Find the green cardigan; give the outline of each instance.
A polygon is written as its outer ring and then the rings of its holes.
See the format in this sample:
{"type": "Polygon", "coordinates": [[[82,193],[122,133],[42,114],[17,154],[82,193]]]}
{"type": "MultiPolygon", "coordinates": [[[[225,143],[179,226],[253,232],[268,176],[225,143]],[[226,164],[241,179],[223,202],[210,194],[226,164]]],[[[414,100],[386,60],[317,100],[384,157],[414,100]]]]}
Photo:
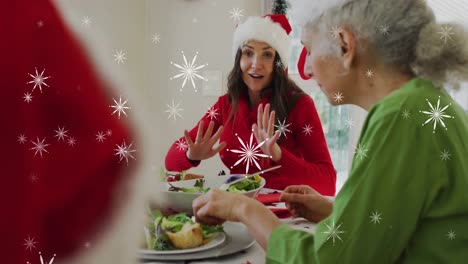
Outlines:
{"type": "Polygon", "coordinates": [[[420,79],[413,79],[383,99],[371,109],[366,119],[355,154],[349,178],[336,198],[332,215],[318,224],[314,235],[281,225],[273,231],[268,242],[267,255],[267,263],[437,263],[468,263],[468,116],[458,104],[444,92],[434,87],[431,82],[420,79]]]}

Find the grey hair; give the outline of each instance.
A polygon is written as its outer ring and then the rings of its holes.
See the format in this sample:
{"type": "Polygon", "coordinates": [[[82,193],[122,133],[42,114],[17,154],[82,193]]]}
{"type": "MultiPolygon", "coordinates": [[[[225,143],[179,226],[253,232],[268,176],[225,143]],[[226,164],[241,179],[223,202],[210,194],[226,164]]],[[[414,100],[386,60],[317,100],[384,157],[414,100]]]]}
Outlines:
{"type": "Polygon", "coordinates": [[[424,0],[332,0],[328,1],[288,0],[291,4],[291,15],[293,20],[307,29],[315,31],[324,36],[322,47],[327,46],[328,54],[338,54],[339,47],[338,41],[333,41],[332,30],[337,27],[345,27],[356,35],[358,42],[358,53],[367,47],[363,43],[368,43],[375,51],[378,57],[384,64],[389,65],[406,73],[411,73],[417,76],[431,81],[439,87],[445,86],[458,88],[460,82],[468,79],[468,35],[466,30],[463,26],[452,23],[437,24],[434,13],[424,0]]]}

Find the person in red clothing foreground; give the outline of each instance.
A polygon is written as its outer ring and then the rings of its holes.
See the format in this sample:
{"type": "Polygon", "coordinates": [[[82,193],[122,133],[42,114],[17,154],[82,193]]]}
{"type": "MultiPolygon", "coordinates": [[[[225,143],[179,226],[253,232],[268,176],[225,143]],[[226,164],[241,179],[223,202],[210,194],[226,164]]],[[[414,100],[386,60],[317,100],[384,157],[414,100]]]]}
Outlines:
{"type": "Polygon", "coordinates": [[[320,120],[311,97],[304,93],[293,81],[289,79],[285,70],[288,61],[290,41],[288,34],[292,30],[285,15],[276,14],[263,17],[251,17],[237,27],[234,34],[233,54],[236,61],[228,79],[228,92],[219,98],[194,128],[189,132],[185,130],[185,136],[174,142],[167,154],[165,162],[167,171],[183,171],[198,165],[202,161],[219,153],[222,161],[230,170],[231,174],[254,173],[281,164],[281,168],[261,175],[266,179],[266,188],[283,189],[290,185],[308,185],[324,195],[335,195],[336,172],[332,163],[323,132],[320,120]]]}
{"type": "Polygon", "coordinates": [[[14,3],[2,4],[4,11],[1,35],[8,36],[8,41],[2,41],[0,46],[4,53],[0,67],[2,90],[2,110],[0,114],[2,147],[0,154],[2,180],[0,229],[1,239],[0,248],[2,263],[19,264],[44,262],[49,263],[132,263],[128,260],[135,258],[127,248],[137,246],[132,239],[140,228],[137,224],[132,228],[122,227],[128,223],[122,218],[138,218],[137,214],[132,215],[125,212],[134,190],[128,183],[135,183],[137,177],[129,176],[136,168],[135,156],[136,132],[131,132],[123,120],[112,114],[114,108],[110,108],[113,96],[102,80],[97,75],[82,47],[62,20],[59,12],[51,1],[43,0],[31,1],[19,0],[14,3]],[[104,138],[101,142],[95,139],[98,131],[103,131],[104,138]]]}

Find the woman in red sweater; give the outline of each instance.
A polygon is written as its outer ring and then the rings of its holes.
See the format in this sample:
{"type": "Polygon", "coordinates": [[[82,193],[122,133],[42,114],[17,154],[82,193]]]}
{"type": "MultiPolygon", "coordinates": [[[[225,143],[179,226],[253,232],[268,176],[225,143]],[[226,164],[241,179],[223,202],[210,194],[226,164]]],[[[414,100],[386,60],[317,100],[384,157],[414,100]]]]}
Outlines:
{"type": "Polygon", "coordinates": [[[290,185],[308,185],[324,195],[335,195],[336,172],[333,166],[327,147],[320,120],[311,97],[304,93],[293,81],[289,79],[285,70],[288,61],[290,41],[288,34],[292,30],[285,15],[269,15],[265,17],[251,17],[236,28],[234,35],[233,55],[235,56],[235,64],[228,78],[228,93],[220,97],[199,122],[190,132],[185,131],[185,136],[177,140],[169,150],[165,160],[166,170],[177,171],[187,170],[199,164],[201,160],[205,160],[219,153],[222,161],[230,169],[232,174],[243,173],[253,173],[281,164],[281,168],[261,175],[266,179],[266,188],[283,189],[290,185]],[[215,146],[218,141],[222,142],[215,146]]]}

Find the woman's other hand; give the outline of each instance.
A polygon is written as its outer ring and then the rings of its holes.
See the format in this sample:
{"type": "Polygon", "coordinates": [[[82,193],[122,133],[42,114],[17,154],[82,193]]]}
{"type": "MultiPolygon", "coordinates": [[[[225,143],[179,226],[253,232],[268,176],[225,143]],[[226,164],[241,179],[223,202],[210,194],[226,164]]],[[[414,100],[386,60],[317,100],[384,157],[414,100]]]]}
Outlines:
{"type": "Polygon", "coordinates": [[[286,206],[293,216],[298,217],[302,217],[307,219],[313,222],[318,222],[326,218],[331,214],[333,209],[333,205],[332,201],[321,195],[311,187],[306,185],[293,185],[287,187],[283,192],[280,197],[280,201],[285,202],[286,206]]]}
{"type": "Polygon", "coordinates": [[[187,130],[184,130],[185,139],[188,145],[188,149],[186,154],[188,159],[193,160],[204,160],[210,158],[220,152],[224,148],[226,147],[226,142],[221,142],[215,149],[213,147],[219,139],[221,135],[223,130],[223,126],[219,127],[215,134],[213,134],[214,123],[215,122],[211,121],[205,133],[203,133],[204,127],[204,122],[200,121],[198,128],[197,134],[194,143],[191,139],[187,130]]]}
{"type": "Polygon", "coordinates": [[[265,109],[261,103],[258,107],[257,120],[257,124],[253,124],[252,129],[255,137],[258,143],[259,144],[264,141],[266,142],[261,146],[263,153],[271,157],[272,160],[276,162],[280,160],[282,155],[281,149],[277,143],[277,141],[281,134],[279,130],[274,133],[275,114],[275,110],[270,112],[270,104],[266,104],[265,109]]]}

